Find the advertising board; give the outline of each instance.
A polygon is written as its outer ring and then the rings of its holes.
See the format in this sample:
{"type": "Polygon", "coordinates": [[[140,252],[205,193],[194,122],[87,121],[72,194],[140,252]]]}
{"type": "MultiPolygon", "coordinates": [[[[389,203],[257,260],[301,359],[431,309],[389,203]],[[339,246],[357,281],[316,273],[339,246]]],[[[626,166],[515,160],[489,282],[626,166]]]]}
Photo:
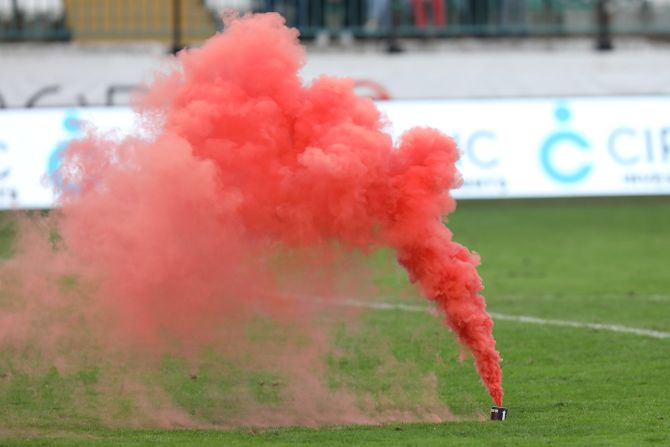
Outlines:
{"type": "MultiPolygon", "coordinates": [[[[406,130],[415,126],[428,126],[437,128],[456,139],[463,155],[458,165],[463,177],[463,187],[453,192],[456,198],[477,199],[670,194],[670,97],[594,97],[588,98],[533,99],[385,101],[377,104],[390,122],[388,130],[397,139],[406,130]]],[[[61,156],[70,141],[82,135],[88,122],[101,131],[114,131],[120,137],[134,129],[134,115],[129,108],[36,108],[0,110],[0,208],[49,208],[55,204],[51,185],[59,181],[57,172],[61,156]]]]}

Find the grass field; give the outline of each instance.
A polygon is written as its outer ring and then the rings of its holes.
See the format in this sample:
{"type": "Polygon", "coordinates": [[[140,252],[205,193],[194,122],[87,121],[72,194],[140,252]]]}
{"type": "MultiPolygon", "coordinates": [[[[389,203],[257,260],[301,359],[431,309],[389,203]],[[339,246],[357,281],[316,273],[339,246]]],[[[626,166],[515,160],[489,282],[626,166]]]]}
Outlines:
{"type": "MultiPolygon", "coordinates": [[[[470,362],[459,363],[458,348],[447,331],[425,313],[396,310],[368,310],[362,315],[359,329],[340,328],[335,344],[341,354],[329,360],[330,383],[374,396],[393,391],[395,382],[403,384],[403,400],[420,399],[422,390],[411,390],[411,375],[436,374],[436,393],[462,421],[437,424],[392,424],[381,426],[342,426],[313,429],[301,428],[264,429],[242,428],[230,431],[200,430],[110,429],[100,420],[86,418],[72,406],[71,395],[90,393],[94,404],[98,377],[107,374],[104,367],[64,377],[54,370],[33,376],[8,374],[13,353],[0,352],[0,446],[75,445],[89,446],[164,445],[224,446],[247,445],[469,445],[536,446],[541,445],[602,446],[670,445],[670,340],[630,334],[499,320],[494,329],[503,361],[505,405],[510,408],[509,419],[503,423],[480,420],[491,404],[470,362]],[[390,355],[399,367],[380,374],[379,365],[390,355]]],[[[457,240],[482,254],[481,273],[486,283],[485,293],[491,312],[588,323],[605,323],[670,332],[670,198],[624,199],[477,202],[462,202],[449,223],[457,240]]],[[[180,372],[178,362],[165,362],[161,378],[176,403],[201,419],[217,419],[217,394],[210,393],[218,382],[226,380],[213,364],[201,368],[204,384],[195,386],[180,372]]],[[[382,286],[393,301],[394,291],[408,287],[403,273],[386,258],[379,258],[382,286]]],[[[9,253],[13,233],[4,215],[4,229],[0,234],[0,250],[9,253]]],[[[260,393],[257,398],[271,405],[276,396],[260,393]]],[[[424,304],[416,297],[410,304],[424,304]]]]}

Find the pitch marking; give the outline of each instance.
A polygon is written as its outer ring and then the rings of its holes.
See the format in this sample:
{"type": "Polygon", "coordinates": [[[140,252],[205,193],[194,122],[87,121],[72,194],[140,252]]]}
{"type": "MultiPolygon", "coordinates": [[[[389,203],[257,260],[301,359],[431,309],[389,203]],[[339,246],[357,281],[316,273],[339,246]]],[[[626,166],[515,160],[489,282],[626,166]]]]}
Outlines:
{"type": "MultiPolygon", "coordinates": [[[[530,316],[518,315],[512,315],[494,312],[489,312],[492,318],[498,320],[511,321],[529,324],[545,325],[586,329],[619,333],[624,333],[659,339],[670,339],[670,333],[666,332],[611,324],[591,323],[563,320],[544,319],[530,316]]],[[[383,303],[372,303],[355,300],[347,300],[342,303],[349,306],[380,310],[395,310],[411,312],[424,312],[431,311],[429,307],[415,305],[383,303]]]]}

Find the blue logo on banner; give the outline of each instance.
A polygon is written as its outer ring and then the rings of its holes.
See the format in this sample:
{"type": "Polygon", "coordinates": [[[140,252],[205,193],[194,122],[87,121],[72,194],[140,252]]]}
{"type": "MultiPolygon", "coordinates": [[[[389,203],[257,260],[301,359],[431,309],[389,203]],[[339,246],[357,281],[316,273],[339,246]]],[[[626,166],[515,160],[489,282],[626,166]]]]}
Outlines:
{"type": "Polygon", "coordinates": [[[543,168],[548,175],[555,180],[562,183],[575,183],[585,179],[590,173],[593,166],[589,163],[585,163],[575,169],[568,171],[559,169],[552,160],[552,155],[567,143],[578,149],[585,152],[590,150],[590,145],[583,135],[575,132],[567,128],[568,121],[570,120],[570,112],[566,104],[559,104],[555,112],[555,118],[563,128],[551,134],[543,143],[540,150],[540,160],[543,168]]]}
{"type": "Polygon", "coordinates": [[[63,122],[63,127],[69,133],[69,138],[58,143],[50,155],[48,161],[47,170],[47,174],[57,189],[63,191],[72,190],[76,190],[76,185],[67,184],[59,170],[62,162],[62,158],[63,154],[73,139],[77,137],[82,127],[82,122],[77,116],[77,110],[71,109],[66,112],[63,122]]]}
{"type": "MultiPolygon", "coordinates": [[[[0,171],[0,181],[4,181],[7,177],[8,178],[11,172],[11,168],[9,166],[2,169],[0,171]]],[[[8,151],[8,147],[6,143],[0,141],[0,152],[4,152],[8,151]]]]}

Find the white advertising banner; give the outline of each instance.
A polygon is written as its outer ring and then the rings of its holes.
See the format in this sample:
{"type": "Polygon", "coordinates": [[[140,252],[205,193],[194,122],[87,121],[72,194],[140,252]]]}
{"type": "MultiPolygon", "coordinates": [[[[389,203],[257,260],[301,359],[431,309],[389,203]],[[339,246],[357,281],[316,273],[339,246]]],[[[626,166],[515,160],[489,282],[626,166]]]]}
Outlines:
{"type": "Polygon", "coordinates": [[[66,109],[37,108],[33,109],[9,109],[0,111],[0,209],[19,208],[51,208],[54,203],[54,195],[50,185],[58,181],[57,174],[61,155],[71,141],[81,135],[86,122],[92,123],[102,131],[117,129],[122,133],[132,128],[134,114],[127,108],[72,108],[66,109]]]}
{"type": "Polygon", "coordinates": [[[670,97],[594,97],[589,98],[534,99],[520,100],[400,101],[380,103],[380,107],[389,117],[395,135],[415,125],[435,127],[454,137],[463,151],[459,165],[465,184],[453,196],[464,198],[512,198],[670,194],[670,97]]]}
{"type": "MultiPolygon", "coordinates": [[[[463,187],[453,193],[458,198],[512,198],[670,194],[670,97],[577,98],[510,100],[456,100],[388,101],[377,104],[392,124],[391,132],[396,136],[413,126],[429,126],[437,128],[454,137],[463,151],[459,165],[464,181],[463,187]]],[[[60,162],[60,155],[69,142],[81,135],[83,122],[90,122],[100,129],[120,129],[121,134],[132,128],[134,114],[127,108],[46,108],[42,109],[6,109],[0,111],[0,208],[47,208],[53,206],[54,198],[48,183],[59,180],[54,177],[60,162]]]]}

